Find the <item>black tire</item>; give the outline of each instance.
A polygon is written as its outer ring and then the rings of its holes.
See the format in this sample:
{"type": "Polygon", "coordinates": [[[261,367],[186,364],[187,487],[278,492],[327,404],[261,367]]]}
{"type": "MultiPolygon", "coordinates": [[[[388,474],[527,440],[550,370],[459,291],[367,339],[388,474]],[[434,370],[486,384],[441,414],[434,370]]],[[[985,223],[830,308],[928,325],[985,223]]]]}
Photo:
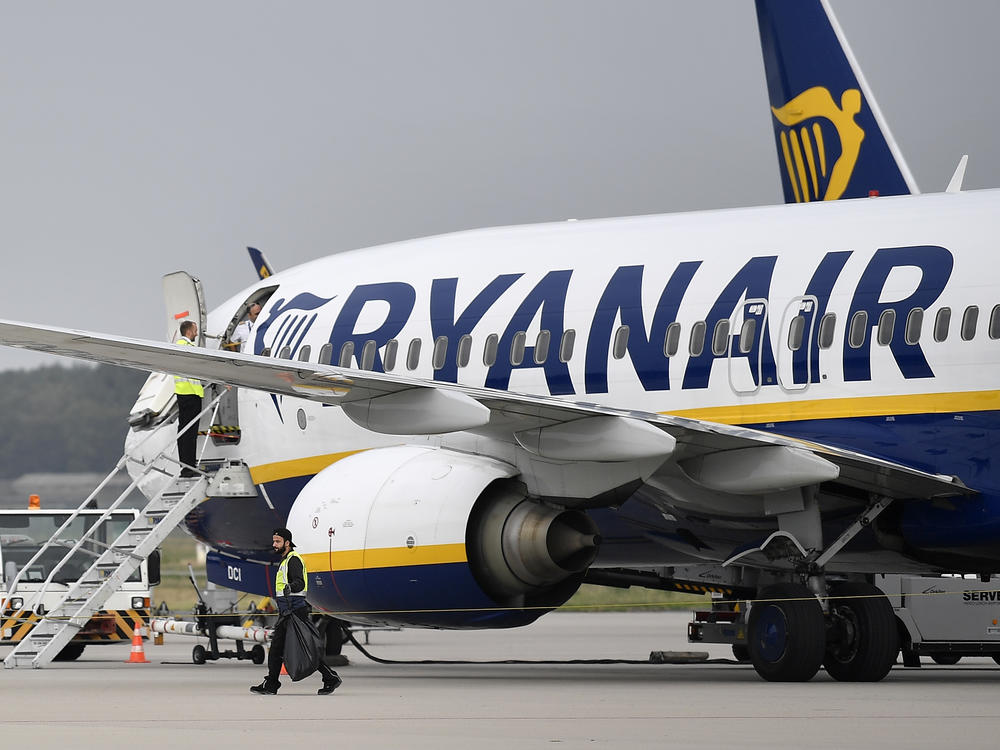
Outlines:
{"type": "Polygon", "coordinates": [[[205,664],[207,659],[206,658],[207,652],[203,645],[197,644],[192,651],[192,660],[194,664],[205,664]]]}
{"type": "Polygon", "coordinates": [[[933,654],[929,656],[936,664],[949,666],[957,664],[962,659],[960,655],[944,653],[945,654],[933,654]]]}
{"type": "Polygon", "coordinates": [[[321,616],[316,624],[318,629],[324,638],[324,655],[327,657],[334,657],[339,656],[342,652],[343,646],[349,640],[340,620],[326,616],[321,616]]]}
{"type": "Polygon", "coordinates": [[[810,680],[821,667],[825,650],[825,624],[823,612],[818,600],[805,586],[794,584],[776,584],[760,590],[757,598],[763,600],[773,599],[778,601],[763,601],[754,604],[750,611],[748,623],[748,646],[751,660],[757,673],[766,680],[776,682],[801,682],[810,680]]]}
{"type": "Polygon", "coordinates": [[[84,651],[86,644],[79,644],[69,643],[54,657],[54,661],[64,662],[73,661],[80,657],[84,651]]]}
{"type": "Polygon", "coordinates": [[[732,649],[733,655],[736,660],[741,663],[750,663],[751,659],[748,645],[744,644],[733,644],[732,649]]]}
{"type": "Polygon", "coordinates": [[[896,662],[900,647],[895,616],[890,602],[877,587],[866,583],[846,582],[832,587],[830,604],[831,632],[824,660],[826,671],[837,681],[864,682],[877,682],[884,678],[896,662]]]}
{"type": "Polygon", "coordinates": [[[265,651],[263,645],[257,644],[251,648],[250,652],[252,663],[258,665],[263,664],[265,660],[265,651]]]}

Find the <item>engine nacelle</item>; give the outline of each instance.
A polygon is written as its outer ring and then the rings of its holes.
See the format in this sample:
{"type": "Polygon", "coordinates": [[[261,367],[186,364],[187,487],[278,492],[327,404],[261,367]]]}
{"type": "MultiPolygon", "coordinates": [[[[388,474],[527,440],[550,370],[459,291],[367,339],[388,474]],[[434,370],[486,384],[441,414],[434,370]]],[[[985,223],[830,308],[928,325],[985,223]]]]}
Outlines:
{"type": "Polygon", "coordinates": [[[287,519],[299,552],[305,556],[310,575],[308,597],[313,604],[355,620],[435,627],[508,627],[526,624],[566,601],[576,590],[600,543],[595,523],[581,511],[553,508],[528,499],[514,467],[492,459],[432,447],[402,446],[369,450],[346,458],[318,473],[301,491],[287,519]]]}

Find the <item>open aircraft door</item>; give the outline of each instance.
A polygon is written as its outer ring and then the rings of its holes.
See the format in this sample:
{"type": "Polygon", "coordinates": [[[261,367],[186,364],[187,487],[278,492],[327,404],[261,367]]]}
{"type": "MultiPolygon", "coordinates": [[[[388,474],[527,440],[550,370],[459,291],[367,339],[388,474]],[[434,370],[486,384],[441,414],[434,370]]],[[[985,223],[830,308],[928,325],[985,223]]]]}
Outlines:
{"type": "Polygon", "coordinates": [[[793,298],[783,312],[776,348],[777,354],[777,370],[779,384],[784,391],[799,391],[807,389],[812,379],[813,364],[812,359],[815,335],[815,313],[818,307],[818,299],[812,295],[793,298]]]}
{"type": "Polygon", "coordinates": [[[727,368],[730,385],[734,392],[740,395],[753,395],[761,389],[762,369],[762,338],[767,328],[768,312],[768,301],[763,298],[746,299],[743,305],[737,308],[730,321],[731,341],[729,346],[727,368]]]}
{"type": "Polygon", "coordinates": [[[205,347],[205,333],[204,329],[207,318],[206,306],[201,282],[186,272],[180,271],[165,275],[162,280],[166,308],[167,324],[167,341],[175,342],[179,335],[179,325],[186,320],[191,320],[198,325],[198,338],[195,345],[205,347]]]}
{"type": "MultiPolygon", "coordinates": [[[[186,272],[179,271],[163,276],[163,285],[167,327],[167,341],[174,342],[179,336],[179,326],[185,320],[191,320],[198,325],[197,345],[204,346],[205,338],[204,326],[207,316],[201,282],[186,272]]],[[[171,374],[153,372],[148,376],[128,417],[128,422],[133,429],[148,429],[173,416],[174,408],[174,380],[171,374]]]]}

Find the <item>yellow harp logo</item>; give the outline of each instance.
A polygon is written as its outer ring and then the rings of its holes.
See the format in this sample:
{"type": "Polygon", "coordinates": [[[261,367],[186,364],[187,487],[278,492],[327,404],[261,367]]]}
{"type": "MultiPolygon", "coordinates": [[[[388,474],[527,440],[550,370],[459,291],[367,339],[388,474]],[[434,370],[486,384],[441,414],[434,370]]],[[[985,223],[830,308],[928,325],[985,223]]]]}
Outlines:
{"type": "Polygon", "coordinates": [[[848,89],[842,93],[840,107],[835,102],[829,90],[823,87],[813,87],[798,95],[780,108],[771,107],[773,115],[784,127],[780,132],[780,142],[787,171],[797,203],[815,200],[835,200],[841,197],[847,186],[856,164],[864,132],[854,119],[861,109],[861,97],[859,89],[848,89]],[[840,143],[840,155],[832,165],[828,165],[828,155],[820,120],[826,120],[836,130],[840,143]]]}

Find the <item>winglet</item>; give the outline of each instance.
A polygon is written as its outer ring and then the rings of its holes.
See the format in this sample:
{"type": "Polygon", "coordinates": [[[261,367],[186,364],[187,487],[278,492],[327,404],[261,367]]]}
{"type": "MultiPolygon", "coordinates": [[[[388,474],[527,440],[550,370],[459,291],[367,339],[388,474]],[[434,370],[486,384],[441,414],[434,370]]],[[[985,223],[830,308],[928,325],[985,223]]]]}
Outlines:
{"type": "Polygon", "coordinates": [[[756,0],[757,16],[783,189],[786,203],[886,195],[916,194],[920,191],[882,115],[841,28],[826,0],[756,0]]]}
{"type": "Polygon", "coordinates": [[[945,192],[950,193],[954,193],[961,192],[968,159],[968,154],[962,156],[948,185],[945,192]]]}
{"type": "Polygon", "coordinates": [[[261,251],[256,248],[247,246],[247,249],[254,267],[255,271],[258,275],[260,279],[265,279],[273,275],[274,271],[266,259],[261,251]]]}

